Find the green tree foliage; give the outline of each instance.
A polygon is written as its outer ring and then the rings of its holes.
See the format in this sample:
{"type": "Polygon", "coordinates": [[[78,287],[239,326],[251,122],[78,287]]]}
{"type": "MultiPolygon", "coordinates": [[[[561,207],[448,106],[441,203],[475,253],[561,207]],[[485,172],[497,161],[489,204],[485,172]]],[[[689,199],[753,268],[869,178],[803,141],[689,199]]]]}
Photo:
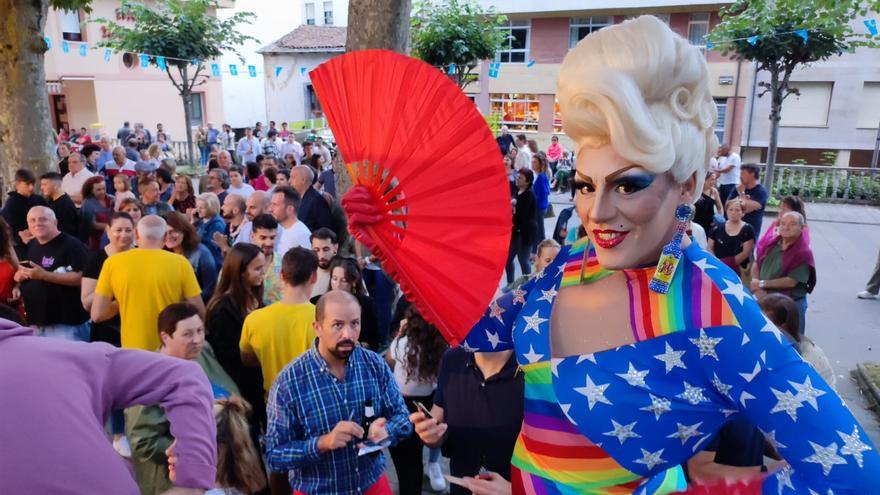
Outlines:
{"type": "Polygon", "coordinates": [[[221,56],[224,51],[236,53],[245,62],[236,49],[246,41],[256,39],[236,32],[238,24],[253,22],[255,15],[251,13],[238,13],[226,20],[218,19],[214,14],[218,6],[217,0],[168,0],[149,5],[134,0],[123,0],[120,13],[135,18],[134,24],[121,24],[105,19],[99,19],[94,22],[106,25],[109,30],[109,39],[99,42],[99,46],[112,48],[116,51],[151,55],[149,63],[158,66],[157,56],[166,57],[166,74],[181,96],[184,106],[189,156],[194,157],[191,123],[191,97],[193,88],[207,83],[207,61],[221,56]]]}
{"type": "Polygon", "coordinates": [[[740,0],[720,10],[722,21],[707,37],[723,55],[733,55],[736,59],[756,62],[758,70],[768,72],[769,79],[758,84],[764,89],[758,96],[771,95],[771,130],[768,143],[767,166],[764,182],[772,185],[778,144],[778,134],[782,103],[790,94],[798,95],[797,89],[789,86],[791,74],[796,68],[834,56],[853,52],[858,47],[877,47],[877,38],[853,27],[854,20],[867,15],[869,11],[877,11],[880,4],[877,0],[867,2],[860,0],[740,0]],[[798,34],[799,30],[807,30],[807,40],[798,34]]]}
{"type": "Polygon", "coordinates": [[[496,14],[492,8],[484,9],[471,0],[446,0],[437,3],[427,2],[415,5],[412,21],[413,55],[447,72],[450,65],[454,63],[454,73],[450,75],[462,90],[475,79],[473,73],[480,61],[494,58],[506,38],[503,31],[497,29],[508,19],[504,16],[496,14]]]}

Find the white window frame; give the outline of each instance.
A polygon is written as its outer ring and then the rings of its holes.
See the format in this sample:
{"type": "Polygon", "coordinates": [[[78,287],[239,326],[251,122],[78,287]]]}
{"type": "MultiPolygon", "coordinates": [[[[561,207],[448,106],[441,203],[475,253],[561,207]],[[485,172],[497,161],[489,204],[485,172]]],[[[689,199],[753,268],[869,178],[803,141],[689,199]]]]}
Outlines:
{"type": "Polygon", "coordinates": [[[728,112],[728,98],[714,98],[714,102],[716,106],[718,118],[716,120],[714,131],[719,143],[724,143],[728,112]]]}
{"type": "Polygon", "coordinates": [[[698,13],[691,13],[689,17],[688,26],[688,39],[691,44],[699,48],[702,53],[706,54],[707,42],[706,36],[709,34],[711,13],[707,12],[700,12],[698,13]],[[697,39],[692,34],[692,29],[696,26],[705,26],[705,33],[697,39]],[[696,16],[705,16],[705,19],[695,19],[696,16]]]}
{"type": "Polygon", "coordinates": [[[304,4],[304,19],[306,25],[316,25],[315,10],[315,4],[310,2],[304,4]],[[309,16],[310,12],[309,11],[311,7],[311,17],[309,16]]]}
{"type": "Polygon", "coordinates": [[[324,25],[333,25],[333,5],[332,1],[323,1],[323,17],[324,25]]]}
{"type": "Polygon", "coordinates": [[[82,17],[81,12],[77,9],[71,10],[61,9],[57,11],[58,20],[61,31],[61,36],[63,40],[78,42],[85,41],[85,35],[82,23],[82,17]]]}
{"type": "Polygon", "coordinates": [[[499,50],[496,54],[494,61],[504,63],[528,63],[529,55],[531,32],[531,19],[526,20],[508,20],[507,24],[496,29],[507,32],[508,36],[504,40],[503,45],[506,49],[499,50]],[[510,48],[511,44],[512,32],[515,29],[524,29],[526,34],[525,41],[525,48],[517,49],[510,48]],[[513,54],[518,54],[523,53],[523,60],[515,62],[510,61],[513,54]],[[507,54],[507,61],[503,60],[507,54]]]}
{"type": "Polygon", "coordinates": [[[602,28],[614,25],[614,17],[610,15],[605,16],[575,17],[569,18],[569,49],[573,48],[584,38],[579,36],[578,30],[582,28],[589,28],[591,33],[602,28]],[[606,20],[609,22],[599,22],[599,20],[606,20]]]}
{"type": "Polygon", "coordinates": [[[540,104],[538,94],[506,93],[493,93],[489,95],[490,97],[490,113],[499,113],[499,125],[507,125],[512,132],[538,132],[540,113],[540,104]],[[504,116],[503,109],[505,104],[520,104],[524,105],[524,120],[504,120],[504,116]],[[534,120],[529,119],[528,108],[533,104],[538,104],[534,120]],[[496,104],[501,104],[502,112],[496,112],[495,107],[496,104]]]}

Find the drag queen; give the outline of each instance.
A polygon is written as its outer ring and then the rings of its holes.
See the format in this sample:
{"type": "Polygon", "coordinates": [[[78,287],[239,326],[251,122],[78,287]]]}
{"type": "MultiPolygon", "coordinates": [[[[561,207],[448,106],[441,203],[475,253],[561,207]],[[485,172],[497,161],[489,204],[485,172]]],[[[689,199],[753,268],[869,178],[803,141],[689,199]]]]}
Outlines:
{"type": "Polygon", "coordinates": [[[491,351],[514,348],[525,375],[525,418],[512,460],[512,491],[516,494],[662,494],[685,488],[680,466],[702,449],[727,420],[742,416],[759,427],[790,466],[767,476],[762,483],[763,494],[880,493],[880,461],[877,451],[838,396],[798,354],[765,317],[737,275],[682,234],[717,145],[713,132],[716,112],[709,89],[705,56],[651,15],[592,33],[567,55],[561,69],[558,93],[565,131],[577,144],[576,209],[589,236],[564,250],[541,276],[493,303],[462,345],[470,350],[491,351]]]}

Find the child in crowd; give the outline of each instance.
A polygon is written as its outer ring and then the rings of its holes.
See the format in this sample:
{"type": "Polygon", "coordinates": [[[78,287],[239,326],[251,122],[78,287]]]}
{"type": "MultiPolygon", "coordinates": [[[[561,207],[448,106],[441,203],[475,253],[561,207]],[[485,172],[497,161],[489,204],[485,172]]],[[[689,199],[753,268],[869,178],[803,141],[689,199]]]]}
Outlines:
{"type": "Polygon", "coordinates": [[[122,173],[114,175],[113,182],[116,193],[115,194],[115,199],[114,210],[119,211],[120,207],[125,200],[130,198],[135,200],[135,196],[131,189],[131,179],[122,173]]]}

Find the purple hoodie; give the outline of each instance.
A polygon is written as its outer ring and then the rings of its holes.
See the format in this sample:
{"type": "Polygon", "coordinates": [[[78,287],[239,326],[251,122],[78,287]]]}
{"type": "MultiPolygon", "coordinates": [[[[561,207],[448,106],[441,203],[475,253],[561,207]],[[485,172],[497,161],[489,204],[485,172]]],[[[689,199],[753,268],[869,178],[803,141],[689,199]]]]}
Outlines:
{"type": "Polygon", "coordinates": [[[137,495],[139,491],[127,462],[114,451],[103,428],[112,410],[137,405],[158,405],[164,408],[177,444],[177,487],[209,489],[214,486],[216,465],[216,428],[212,410],[212,394],[209,381],[197,363],[137,350],[124,350],[100,343],[88,344],[33,336],[31,329],[0,318],[0,495],[58,494],[100,494],[137,495]]]}

